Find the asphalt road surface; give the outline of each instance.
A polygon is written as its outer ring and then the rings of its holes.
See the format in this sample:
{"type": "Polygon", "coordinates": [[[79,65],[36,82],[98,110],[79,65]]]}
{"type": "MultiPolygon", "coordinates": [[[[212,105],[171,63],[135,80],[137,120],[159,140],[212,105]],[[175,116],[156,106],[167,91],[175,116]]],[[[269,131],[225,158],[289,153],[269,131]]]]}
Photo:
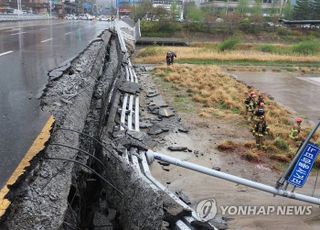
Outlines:
{"type": "Polygon", "coordinates": [[[88,45],[88,43],[109,26],[108,22],[80,21],[48,21],[42,22],[34,22],[10,24],[0,23],[0,190],[26,153],[48,119],[49,115],[40,110],[38,99],[47,81],[47,72],[51,69],[75,56],[88,45]]]}
{"type": "Polygon", "coordinates": [[[320,85],[319,74],[313,75],[308,75],[306,74],[302,75],[297,73],[283,72],[278,73],[269,71],[265,72],[242,72],[236,73],[237,78],[245,82],[249,85],[253,86],[264,92],[273,96],[277,102],[279,102],[283,105],[297,112],[304,117],[311,120],[316,123],[317,123],[320,118],[320,93],[319,95],[320,85]]]}

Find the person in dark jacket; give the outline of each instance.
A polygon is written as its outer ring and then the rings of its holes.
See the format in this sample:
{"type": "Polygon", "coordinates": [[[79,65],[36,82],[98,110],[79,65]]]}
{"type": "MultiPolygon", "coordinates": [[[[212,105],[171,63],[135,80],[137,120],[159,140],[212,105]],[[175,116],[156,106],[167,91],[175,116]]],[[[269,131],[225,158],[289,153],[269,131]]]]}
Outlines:
{"type": "Polygon", "coordinates": [[[176,52],[170,51],[168,51],[166,55],[166,61],[167,65],[172,65],[174,61],[174,57],[175,58],[178,56],[174,53],[176,52]]]}
{"type": "Polygon", "coordinates": [[[256,145],[258,149],[265,148],[264,144],[263,146],[264,138],[265,136],[269,134],[269,128],[265,120],[264,116],[261,116],[259,119],[259,120],[254,127],[253,131],[253,135],[255,136],[256,141],[256,145]]]}

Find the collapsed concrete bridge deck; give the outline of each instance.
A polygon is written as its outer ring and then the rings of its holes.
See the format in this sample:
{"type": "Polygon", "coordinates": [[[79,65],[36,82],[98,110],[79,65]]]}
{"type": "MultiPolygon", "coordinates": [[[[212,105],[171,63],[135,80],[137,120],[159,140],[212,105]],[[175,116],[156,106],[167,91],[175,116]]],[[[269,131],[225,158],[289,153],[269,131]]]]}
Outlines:
{"type": "MultiPolygon", "coordinates": [[[[69,63],[58,68],[49,73],[49,81],[41,98],[41,102],[43,109],[51,113],[55,119],[50,138],[45,147],[32,161],[31,165],[17,183],[12,186],[7,197],[12,203],[1,220],[1,228],[8,229],[164,229],[168,228],[183,229],[197,229],[197,225],[201,222],[190,207],[184,203],[151,176],[144,153],[152,144],[152,138],[145,133],[139,131],[139,93],[141,89],[134,67],[131,63],[127,48],[135,46],[130,39],[135,36],[126,35],[127,46],[124,41],[120,24],[116,24],[114,29],[104,31],[96,40],[92,41],[84,51],[69,63]]],[[[215,227],[201,223],[207,229],[213,229],[215,227]]]]}

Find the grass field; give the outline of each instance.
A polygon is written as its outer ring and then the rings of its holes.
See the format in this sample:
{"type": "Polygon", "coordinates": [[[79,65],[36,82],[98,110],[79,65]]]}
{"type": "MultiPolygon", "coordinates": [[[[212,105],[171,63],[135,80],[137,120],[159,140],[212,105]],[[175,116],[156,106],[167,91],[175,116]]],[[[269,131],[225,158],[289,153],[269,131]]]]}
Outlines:
{"type": "Polygon", "coordinates": [[[182,64],[211,64],[226,65],[265,66],[277,66],[283,68],[284,66],[289,67],[309,67],[316,71],[320,71],[320,54],[316,53],[311,55],[307,54],[287,53],[271,53],[258,50],[258,47],[248,47],[249,45],[242,44],[233,50],[220,51],[217,44],[211,44],[201,45],[197,44],[192,47],[166,47],[154,46],[141,49],[137,54],[135,61],[137,63],[146,63],[155,64],[164,63],[167,50],[172,50],[176,52],[177,56],[176,62],[182,64]]]}
{"type": "MultiPolygon", "coordinates": [[[[155,76],[163,83],[159,86],[165,86],[165,88],[172,87],[176,90],[181,88],[187,92],[188,98],[178,99],[178,111],[186,112],[196,112],[189,109],[185,110],[190,104],[190,100],[200,106],[200,110],[197,115],[206,118],[215,117],[219,119],[230,120],[239,119],[246,120],[244,99],[251,89],[242,83],[228,76],[217,66],[178,64],[173,66],[168,67],[164,65],[157,66],[154,72],[155,76]]],[[[266,119],[270,129],[270,134],[266,141],[266,148],[262,150],[255,149],[255,142],[236,143],[231,140],[227,140],[218,146],[221,150],[230,150],[241,149],[242,156],[251,161],[260,161],[265,158],[286,163],[292,159],[297,149],[297,143],[288,138],[290,130],[294,123],[294,115],[269,98],[266,98],[266,119]]],[[[306,136],[310,129],[309,127],[304,127],[300,136],[306,136]]],[[[247,121],[247,128],[251,129],[252,125],[247,121]]],[[[320,160],[317,164],[320,165],[320,160]]]]}

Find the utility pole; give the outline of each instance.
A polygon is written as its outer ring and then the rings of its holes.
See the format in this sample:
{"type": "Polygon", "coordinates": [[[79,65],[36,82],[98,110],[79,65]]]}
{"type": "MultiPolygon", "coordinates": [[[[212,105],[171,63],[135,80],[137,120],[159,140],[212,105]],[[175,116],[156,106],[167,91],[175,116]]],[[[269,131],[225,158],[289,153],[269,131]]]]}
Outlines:
{"type": "Polygon", "coordinates": [[[49,0],[49,17],[51,17],[52,13],[52,0],[49,0]]]}
{"type": "Polygon", "coordinates": [[[17,0],[17,5],[18,15],[19,17],[22,10],[21,4],[21,0],[17,0]]]}
{"type": "Polygon", "coordinates": [[[65,11],[64,4],[65,0],[62,0],[62,15],[63,19],[65,15],[65,11]]]}

